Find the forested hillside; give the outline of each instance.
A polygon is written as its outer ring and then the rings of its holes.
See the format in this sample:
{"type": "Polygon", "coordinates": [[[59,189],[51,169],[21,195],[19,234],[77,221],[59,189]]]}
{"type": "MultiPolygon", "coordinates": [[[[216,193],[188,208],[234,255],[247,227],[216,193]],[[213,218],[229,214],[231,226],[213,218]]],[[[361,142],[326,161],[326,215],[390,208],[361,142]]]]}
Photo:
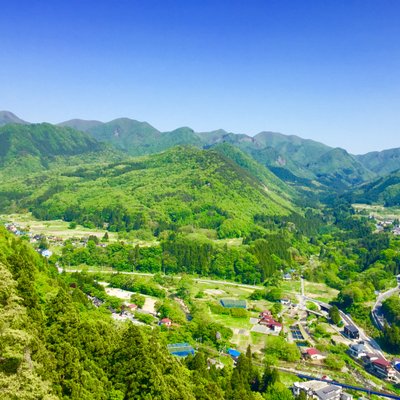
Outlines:
{"type": "Polygon", "coordinates": [[[106,142],[133,155],[153,154],[177,145],[192,145],[198,147],[208,147],[223,143],[231,144],[247,153],[260,163],[270,168],[281,178],[297,186],[310,186],[317,190],[317,185],[313,184],[313,179],[326,187],[341,191],[354,184],[362,182],[376,175],[354,157],[341,149],[335,149],[312,140],[306,140],[293,135],[289,136],[271,132],[261,132],[253,137],[243,134],[229,133],[221,129],[216,131],[198,133],[189,128],[179,128],[170,132],[161,132],[146,122],[141,122],[125,118],[121,118],[105,123],[90,121],[73,120],[64,122],[61,125],[83,130],[92,134],[97,140],[106,142]]]}
{"type": "Polygon", "coordinates": [[[362,155],[357,156],[357,158],[365,167],[381,176],[384,176],[399,169],[400,167],[400,148],[395,148],[377,152],[379,151],[372,152],[362,155]]]}
{"type": "Polygon", "coordinates": [[[3,180],[8,180],[14,177],[25,176],[33,173],[77,164],[110,162],[123,157],[117,151],[102,143],[98,142],[89,135],[70,128],[64,128],[45,123],[28,125],[18,124],[10,124],[0,127],[0,176],[4,176],[3,180]]]}
{"type": "Polygon", "coordinates": [[[211,399],[241,400],[272,399],[292,399],[291,393],[279,382],[279,375],[270,369],[266,369],[263,376],[252,364],[251,352],[241,357],[233,370],[227,367],[223,370],[207,369],[206,358],[202,351],[182,362],[169,355],[159,329],[139,328],[128,322],[119,325],[112,321],[107,306],[107,298],[102,287],[90,277],[58,275],[58,271],[32,250],[27,242],[11,237],[0,227],[0,327],[0,385],[1,397],[5,399],[32,400],[42,399],[103,400],[155,399],[172,400],[211,399]],[[99,309],[91,303],[86,294],[99,296],[106,301],[99,309]]]}
{"type": "Polygon", "coordinates": [[[255,166],[247,161],[246,156],[241,157],[242,167],[231,159],[213,150],[200,150],[193,148],[178,147],[156,155],[105,165],[96,164],[75,168],[71,168],[67,171],[55,171],[9,183],[6,181],[2,182],[0,188],[9,198],[22,199],[17,203],[21,207],[29,207],[36,217],[43,219],[55,219],[60,218],[81,223],[88,226],[102,226],[106,224],[110,230],[125,231],[145,229],[153,233],[186,225],[192,225],[199,228],[216,230],[220,238],[242,236],[249,232],[253,224],[253,219],[256,214],[275,215],[287,215],[294,211],[290,193],[285,191],[285,185],[269,172],[257,165],[258,177],[250,173],[255,166]]]}
{"type": "MultiPolygon", "coordinates": [[[[49,137],[41,138],[48,141],[49,148],[45,147],[45,151],[50,150],[49,156],[54,156],[53,152],[81,154],[87,151],[87,147],[99,146],[88,142],[88,136],[83,136],[76,131],[85,132],[100,142],[107,143],[116,149],[133,156],[153,154],[163,151],[178,145],[190,145],[199,148],[207,148],[224,143],[230,144],[250,155],[256,161],[269,169],[281,179],[301,190],[306,196],[308,189],[324,197],[325,193],[333,190],[340,193],[350,189],[355,185],[392,172],[398,169],[398,149],[391,149],[380,152],[372,152],[364,155],[354,156],[339,148],[335,149],[321,143],[291,135],[285,135],[273,132],[262,132],[252,137],[225,131],[221,129],[208,132],[196,132],[187,126],[163,133],[148,123],[125,118],[119,118],[109,122],[75,119],[63,122],[55,126],[48,124],[29,124],[9,112],[3,111],[0,115],[0,125],[12,124],[25,125],[27,136],[49,132],[49,137]],[[73,150],[65,140],[61,148],[56,149],[51,146],[51,137],[55,132],[63,137],[74,135],[79,146],[73,150]],[[75,131],[61,133],[60,128],[71,128],[75,131]]],[[[15,149],[18,154],[31,157],[44,145],[41,143],[38,148],[29,144],[27,149],[23,148],[15,149]],[[26,154],[20,152],[27,150],[26,154]]],[[[37,160],[29,160],[28,165],[38,169],[37,160]]],[[[14,126],[12,136],[19,132],[14,126]]],[[[6,143],[5,136],[2,141],[6,143]]]]}
{"type": "Polygon", "coordinates": [[[377,203],[382,204],[388,207],[400,205],[400,170],[393,172],[386,176],[382,177],[360,186],[348,193],[346,197],[352,202],[372,204],[377,203]]]}

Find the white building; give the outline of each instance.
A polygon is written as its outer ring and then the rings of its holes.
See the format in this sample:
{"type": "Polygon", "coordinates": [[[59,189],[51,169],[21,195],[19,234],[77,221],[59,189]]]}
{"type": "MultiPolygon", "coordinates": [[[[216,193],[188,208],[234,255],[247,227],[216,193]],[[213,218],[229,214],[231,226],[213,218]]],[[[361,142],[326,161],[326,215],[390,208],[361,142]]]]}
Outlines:
{"type": "Polygon", "coordinates": [[[310,399],[321,400],[352,400],[352,396],[348,394],[343,392],[341,387],[328,382],[320,381],[308,381],[306,382],[295,382],[293,386],[293,393],[296,397],[302,392],[306,393],[306,394],[310,399]]]}

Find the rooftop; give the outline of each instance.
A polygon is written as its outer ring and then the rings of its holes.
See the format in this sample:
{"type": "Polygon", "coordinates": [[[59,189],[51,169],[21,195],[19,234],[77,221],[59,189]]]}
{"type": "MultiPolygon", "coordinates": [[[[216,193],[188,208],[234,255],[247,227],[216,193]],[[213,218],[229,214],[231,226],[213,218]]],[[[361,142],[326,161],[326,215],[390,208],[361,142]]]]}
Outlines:
{"type": "Polygon", "coordinates": [[[321,354],[320,351],[314,348],[310,348],[306,350],[306,353],[309,355],[319,355],[321,354]]]}
{"type": "Polygon", "coordinates": [[[341,392],[342,390],[340,386],[330,384],[316,391],[315,394],[322,400],[326,400],[333,399],[337,398],[337,394],[341,392]]]}
{"type": "Polygon", "coordinates": [[[373,364],[376,365],[386,368],[391,367],[391,366],[390,362],[382,358],[378,358],[378,359],[372,361],[373,364]]]}
{"type": "Polygon", "coordinates": [[[344,328],[347,330],[354,333],[359,332],[358,328],[357,328],[353,325],[348,325],[344,328]]]}

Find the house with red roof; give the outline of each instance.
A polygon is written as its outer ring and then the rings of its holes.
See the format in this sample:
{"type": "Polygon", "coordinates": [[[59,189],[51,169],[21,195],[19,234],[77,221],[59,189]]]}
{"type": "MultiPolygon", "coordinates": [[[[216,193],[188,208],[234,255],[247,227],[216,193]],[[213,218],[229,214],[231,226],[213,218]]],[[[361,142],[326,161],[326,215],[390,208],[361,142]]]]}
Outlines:
{"type": "Polygon", "coordinates": [[[265,310],[259,314],[259,318],[272,318],[272,314],[271,311],[267,310],[265,310]]]}
{"type": "Polygon", "coordinates": [[[383,379],[394,380],[395,382],[396,378],[396,372],[394,368],[392,367],[391,363],[383,358],[379,358],[374,360],[373,360],[371,364],[371,368],[372,370],[375,374],[383,379]]]}
{"type": "Polygon", "coordinates": [[[261,319],[259,320],[258,324],[263,325],[267,327],[272,331],[276,333],[280,333],[283,329],[283,325],[275,320],[272,316],[271,312],[267,310],[267,311],[262,312],[260,315],[261,319]]]}
{"type": "Polygon", "coordinates": [[[172,321],[168,318],[164,318],[160,320],[159,325],[162,326],[170,327],[172,325],[172,321]]]}
{"type": "Polygon", "coordinates": [[[304,354],[306,358],[311,359],[309,360],[317,361],[322,360],[326,358],[326,356],[324,355],[318,350],[314,348],[309,348],[307,349],[306,349],[304,354]]]}

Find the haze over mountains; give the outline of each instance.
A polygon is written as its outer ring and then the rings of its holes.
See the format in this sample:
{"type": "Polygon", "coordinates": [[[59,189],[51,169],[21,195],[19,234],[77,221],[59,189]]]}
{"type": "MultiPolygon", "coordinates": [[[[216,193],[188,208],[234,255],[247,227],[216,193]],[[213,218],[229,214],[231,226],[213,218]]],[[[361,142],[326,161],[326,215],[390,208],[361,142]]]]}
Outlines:
{"type": "MultiPolygon", "coordinates": [[[[196,132],[188,127],[181,127],[169,132],[161,132],[148,123],[125,118],[121,118],[106,122],[75,119],[59,123],[58,127],[48,124],[31,124],[4,110],[0,115],[0,125],[17,124],[37,130],[43,131],[50,130],[53,138],[56,134],[71,136],[78,131],[85,132],[75,142],[82,151],[90,142],[93,149],[103,143],[132,156],[138,156],[157,153],[178,145],[187,145],[206,149],[227,143],[248,154],[252,158],[269,169],[282,180],[301,189],[319,191],[324,188],[329,188],[339,192],[347,190],[355,186],[381,178],[400,169],[400,148],[390,149],[378,152],[372,152],[362,155],[353,155],[340,148],[333,148],[316,141],[274,132],[261,132],[253,137],[243,134],[232,133],[221,129],[209,132],[196,132]]],[[[14,138],[12,154],[22,150],[21,145],[27,152],[38,146],[25,144],[30,134],[17,130],[13,133],[20,136],[18,140],[14,138]]],[[[40,148],[49,155],[54,155],[54,146],[40,148]]],[[[2,129],[2,143],[8,143],[10,136],[2,129]]],[[[4,159],[7,146],[3,145],[0,156],[4,159]]],[[[69,143],[65,149],[65,142],[60,152],[71,151],[69,143]]],[[[38,141],[47,140],[52,143],[46,135],[38,141]]]]}

